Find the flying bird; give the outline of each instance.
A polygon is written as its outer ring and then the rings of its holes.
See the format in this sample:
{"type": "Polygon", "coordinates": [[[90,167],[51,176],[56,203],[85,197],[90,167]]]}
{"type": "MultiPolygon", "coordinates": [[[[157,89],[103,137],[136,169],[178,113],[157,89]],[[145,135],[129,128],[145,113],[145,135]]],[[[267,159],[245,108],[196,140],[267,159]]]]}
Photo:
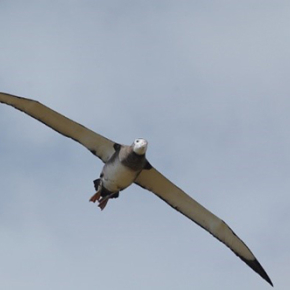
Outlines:
{"type": "Polygon", "coordinates": [[[225,222],[209,211],[174,184],[153,167],[150,162],[146,159],[146,154],[148,143],[145,139],[141,138],[136,139],[130,146],[120,144],[110,140],[75,122],[57,112],[34,100],[19,97],[4,93],[0,93],[0,103],[9,105],[25,113],[46,125],[61,134],[72,139],[86,147],[91,153],[101,159],[104,164],[100,177],[94,181],[94,185],[96,192],[89,201],[98,202],[99,207],[103,210],[110,199],[119,197],[119,192],[134,183],[152,192],[176,210],[203,228],[228,247],[242,260],[271,285],[273,285],[269,277],[250,249],[245,244],[231,229],[225,222]]]}

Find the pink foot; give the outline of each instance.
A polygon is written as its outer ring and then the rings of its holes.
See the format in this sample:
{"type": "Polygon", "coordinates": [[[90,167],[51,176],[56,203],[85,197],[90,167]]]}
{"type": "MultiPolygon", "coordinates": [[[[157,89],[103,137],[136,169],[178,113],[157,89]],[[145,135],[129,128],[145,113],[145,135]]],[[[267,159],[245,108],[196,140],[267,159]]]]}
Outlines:
{"type": "Polygon", "coordinates": [[[98,205],[102,211],[104,208],[105,208],[109,200],[109,199],[108,195],[107,197],[103,198],[100,200],[99,201],[99,205],[98,205]]]}
{"type": "Polygon", "coordinates": [[[97,192],[91,197],[89,201],[94,202],[95,204],[95,202],[100,200],[101,194],[99,190],[98,192],[97,192]]]}

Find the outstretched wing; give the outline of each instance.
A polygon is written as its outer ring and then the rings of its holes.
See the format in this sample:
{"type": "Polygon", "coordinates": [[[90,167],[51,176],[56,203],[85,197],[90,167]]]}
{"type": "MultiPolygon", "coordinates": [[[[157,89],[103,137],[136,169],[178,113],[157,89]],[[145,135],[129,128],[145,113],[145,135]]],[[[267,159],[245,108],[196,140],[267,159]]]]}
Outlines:
{"type": "Polygon", "coordinates": [[[62,115],[40,103],[36,101],[3,93],[0,93],[0,102],[11,106],[27,114],[48,126],[59,133],[76,141],[84,146],[104,162],[108,160],[115,151],[114,148],[114,142],[102,136],[79,124],[62,115]]]}
{"type": "Polygon", "coordinates": [[[152,166],[151,169],[143,170],[136,180],[135,183],[148,190],[154,193],[172,207],[196,223],[210,233],[229,248],[249,266],[268,282],[273,286],[272,282],[263,268],[250,250],[244,243],[231,229],[225,222],[213,214],[193,199],[160,173],[152,166]]]}

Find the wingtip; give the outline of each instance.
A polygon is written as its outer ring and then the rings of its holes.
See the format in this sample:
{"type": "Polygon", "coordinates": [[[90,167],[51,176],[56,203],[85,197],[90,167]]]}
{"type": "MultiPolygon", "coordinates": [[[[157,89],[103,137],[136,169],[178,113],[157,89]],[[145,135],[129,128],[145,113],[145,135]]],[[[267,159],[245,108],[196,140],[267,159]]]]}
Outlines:
{"type": "Polygon", "coordinates": [[[274,286],[271,280],[266,272],[261,265],[257,259],[253,260],[249,260],[241,258],[243,261],[257,273],[266,281],[273,287],[275,287],[274,286]]]}

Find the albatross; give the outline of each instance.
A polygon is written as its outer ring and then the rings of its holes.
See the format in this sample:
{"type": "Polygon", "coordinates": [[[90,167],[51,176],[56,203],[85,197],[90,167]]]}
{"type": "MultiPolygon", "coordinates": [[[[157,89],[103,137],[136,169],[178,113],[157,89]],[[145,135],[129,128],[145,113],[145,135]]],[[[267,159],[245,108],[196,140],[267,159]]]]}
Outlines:
{"type": "Polygon", "coordinates": [[[37,101],[4,93],[0,93],[0,103],[9,105],[25,113],[46,125],[61,134],[72,139],[86,147],[91,153],[99,158],[103,161],[104,165],[100,175],[98,179],[94,180],[94,185],[96,192],[89,200],[93,202],[97,202],[102,211],[110,199],[118,197],[120,192],[134,183],[152,192],[168,204],[174,209],[188,218],[207,231],[230,249],[243,261],[271,285],[273,286],[271,280],[259,262],[251,251],[246,245],[233,231],[224,221],[212,213],[192,198],[153,167],[146,157],[148,142],[142,138],[138,138],[129,146],[120,144],[106,138],[74,121],[51,109],[37,101]]]}

